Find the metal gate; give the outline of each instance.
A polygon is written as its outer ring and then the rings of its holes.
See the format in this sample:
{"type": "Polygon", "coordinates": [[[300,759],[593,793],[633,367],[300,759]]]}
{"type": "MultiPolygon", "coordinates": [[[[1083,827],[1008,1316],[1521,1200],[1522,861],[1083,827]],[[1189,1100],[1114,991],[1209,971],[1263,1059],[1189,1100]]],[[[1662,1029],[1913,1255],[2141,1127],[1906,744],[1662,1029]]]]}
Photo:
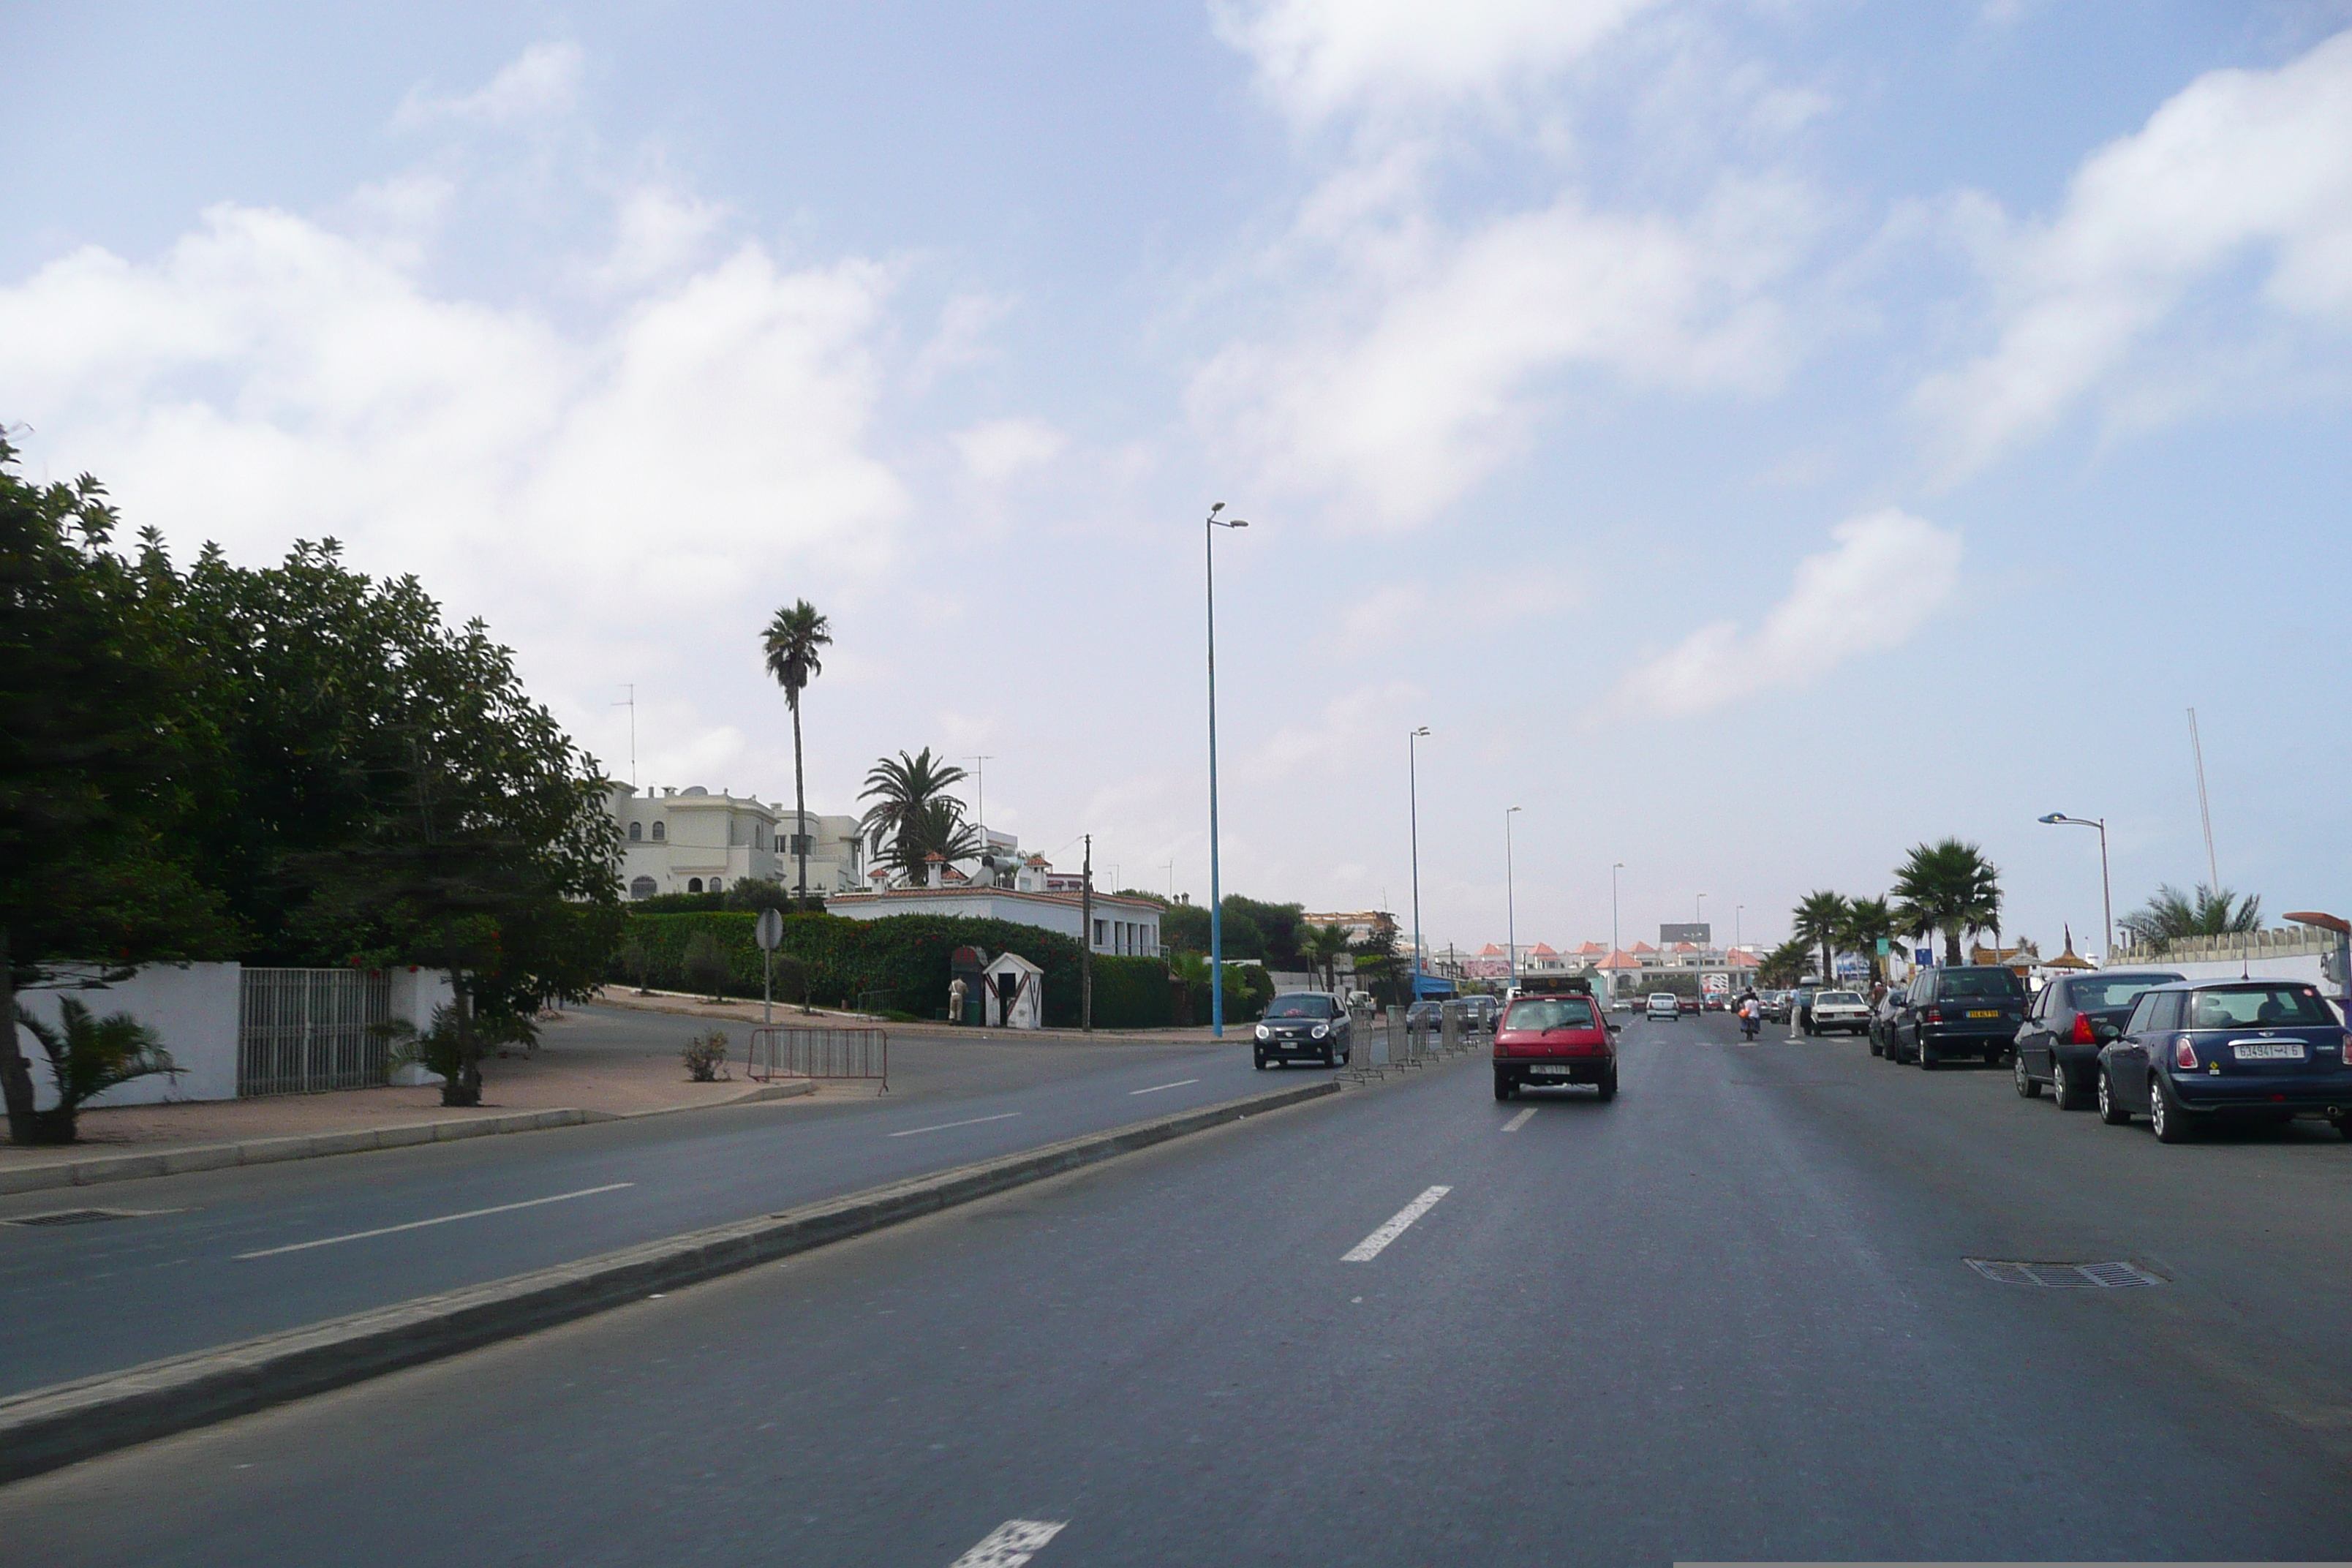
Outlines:
{"type": "Polygon", "coordinates": [[[389,1041],[371,1028],[390,1017],[390,980],[387,975],[346,969],[247,969],[243,970],[239,1021],[238,1095],[244,1097],[379,1087],[387,1080],[389,1041]]]}
{"type": "Polygon", "coordinates": [[[762,1083],[781,1078],[879,1079],[882,1092],[887,1094],[887,1032],[880,1028],[824,1026],[800,1027],[780,1026],[753,1028],[747,1055],[746,1076],[762,1083]]]}

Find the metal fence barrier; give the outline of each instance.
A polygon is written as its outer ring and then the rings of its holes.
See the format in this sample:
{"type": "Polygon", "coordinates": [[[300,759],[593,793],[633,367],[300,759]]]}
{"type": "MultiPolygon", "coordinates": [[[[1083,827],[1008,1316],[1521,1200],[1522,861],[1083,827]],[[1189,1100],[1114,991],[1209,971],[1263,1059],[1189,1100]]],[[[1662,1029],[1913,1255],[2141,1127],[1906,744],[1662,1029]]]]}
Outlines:
{"type": "Polygon", "coordinates": [[[237,1090],[239,1098],[379,1087],[386,1083],[390,1041],[373,1027],[389,1021],[391,981],[386,974],[355,970],[248,968],[242,970],[239,1016],[237,1090]]]}
{"type": "Polygon", "coordinates": [[[870,1027],[808,1027],[776,1026],[752,1029],[745,1065],[747,1077],[761,1083],[782,1079],[878,1080],[883,1093],[887,1093],[887,1031],[870,1027]]]}

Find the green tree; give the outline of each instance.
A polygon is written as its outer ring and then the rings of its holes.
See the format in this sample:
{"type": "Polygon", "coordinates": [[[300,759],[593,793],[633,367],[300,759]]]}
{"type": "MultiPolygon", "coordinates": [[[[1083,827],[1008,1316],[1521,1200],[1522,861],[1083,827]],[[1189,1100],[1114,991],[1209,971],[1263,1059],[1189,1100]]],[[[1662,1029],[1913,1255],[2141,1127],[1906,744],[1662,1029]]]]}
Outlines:
{"type": "Polygon", "coordinates": [[[1820,973],[1825,983],[1835,983],[1834,950],[1852,911],[1847,899],[1832,891],[1816,890],[1807,895],[1792,911],[1792,930],[1795,935],[1818,947],[1822,960],[1820,973]]]}
{"type": "Polygon", "coordinates": [[[1793,936],[1777,946],[1760,962],[1757,973],[1758,984],[1769,989],[1791,989],[1801,981],[1812,959],[1813,946],[1808,937],[1793,936]]]}
{"type": "Polygon", "coordinates": [[[36,1142],[63,1144],[76,1142],[78,1112],[83,1103],[108,1089],[145,1076],[178,1071],[156,1032],[126,1013],[96,1019],[79,1000],[59,998],[59,1022],[52,1027],[18,1006],[16,1021],[36,1037],[50,1062],[58,1103],[49,1110],[36,1112],[36,1142]]]}
{"type": "Polygon", "coordinates": [[[1853,899],[1836,938],[1846,951],[1861,953],[1868,960],[1873,978],[1882,978],[1884,959],[1877,945],[1883,940],[1891,943],[1901,931],[1894,910],[1885,899],[1853,899]]]}
{"type": "Polygon", "coordinates": [[[2118,923],[2134,933],[2139,942],[2161,951],[2171,944],[2195,938],[2247,933],[2261,931],[2261,900],[2257,894],[2241,898],[2229,889],[2214,889],[2200,882],[2189,895],[2168,884],[2161,884],[2142,908],[2122,917],[2118,923]]]}
{"type": "Polygon", "coordinates": [[[1179,902],[1170,906],[1163,911],[1160,924],[1162,946],[1171,952],[1205,953],[1209,946],[1209,914],[1205,907],[1187,902],[1179,902]]]}
{"type": "Polygon", "coordinates": [[[1303,921],[1299,927],[1298,944],[1301,957],[1322,974],[1327,990],[1336,990],[1337,961],[1349,951],[1351,938],[1347,927],[1336,922],[1319,925],[1303,921]]]}
{"type": "Polygon", "coordinates": [[[915,849],[915,844],[934,834],[940,819],[934,808],[946,802],[953,805],[952,817],[960,817],[961,806],[945,793],[967,776],[964,770],[934,757],[928,746],[913,757],[901,751],[897,759],[881,758],[869,772],[858,799],[874,801],[861,818],[861,832],[875,839],[883,859],[910,875],[919,867],[926,849],[915,849]],[[902,846],[911,828],[915,837],[902,846]]]}
{"type": "Polygon", "coordinates": [[[1915,846],[1896,873],[1892,891],[1896,903],[1895,917],[1903,930],[1924,940],[1936,931],[1942,933],[1947,964],[1959,965],[1964,935],[1984,930],[1998,936],[2002,898],[1998,871],[1976,845],[1948,837],[1934,844],[1915,846]]]}
{"type": "Polygon", "coordinates": [[[822,670],[821,653],[833,641],[827,618],[803,598],[790,607],[777,610],[763,637],[766,669],[784,689],[792,717],[794,750],[796,816],[793,845],[798,865],[795,895],[804,900],[808,895],[806,877],[808,841],[802,735],[802,693],[822,670]]]}

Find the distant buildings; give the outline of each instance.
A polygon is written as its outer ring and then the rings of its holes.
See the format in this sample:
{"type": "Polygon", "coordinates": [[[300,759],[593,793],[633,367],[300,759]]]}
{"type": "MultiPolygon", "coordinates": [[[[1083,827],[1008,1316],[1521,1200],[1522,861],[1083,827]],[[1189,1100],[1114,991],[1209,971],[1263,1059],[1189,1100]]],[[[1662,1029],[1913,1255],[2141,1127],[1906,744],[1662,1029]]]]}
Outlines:
{"type": "Polygon", "coordinates": [[[632,901],[666,894],[722,891],[743,879],[793,884],[797,877],[795,830],[808,837],[808,888],[818,894],[853,890],[862,885],[864,846],[856,816],[809,814],[803,822],[790,808],[696,785],[637,792],[624,784],[609,788],[606,805],[622,831],[622,879],[625,897],[632,901]]]}
{"type": "MultiPolygon", "coordinates": [[[[1702,989],[1708,988],[1707,976],[1717,975],[1735,992],[1748,984],[1762,957],[1753,946],[1717,947],[1709,942],[1678,941],[1655,946],[1639,941],[1629,949],[1612,952],[1605,944],[1589,941],[1563,952],[1541,942],[1517,946],[1516,973],[1522,978],[1589,973],[1608,979],[1610,995],[1640,994],[1646,978],[1673,973],[1696,976],[1702,989]]],[[[1432,973],[1461,980],[1507,981],[1513,973],[1514,950],[1490,942],[1473,954],[1451,946],[1431,952],[1427,964],[1432,973]]]]}

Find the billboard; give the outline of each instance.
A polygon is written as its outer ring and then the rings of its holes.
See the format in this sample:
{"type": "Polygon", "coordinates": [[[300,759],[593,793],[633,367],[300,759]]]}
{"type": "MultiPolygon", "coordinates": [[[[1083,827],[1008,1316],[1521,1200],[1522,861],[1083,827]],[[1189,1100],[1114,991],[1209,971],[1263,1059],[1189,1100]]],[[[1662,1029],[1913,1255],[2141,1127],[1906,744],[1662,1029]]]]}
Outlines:
{"type": "Polygon", "coordinates": [[[1685,942],[1704,948],[1711,945],[1711,924],[1703,923],[1661,924],[1660,929],[1660,945],[1668,946],[1685,942]]]}
{"type": "Polygon", "coordinates": [[[1731,988],[1731,977],[1727,973],[1709,972],[1702,974],[1702,992],[1708,994],[1727,994],[1731,988]]]}

